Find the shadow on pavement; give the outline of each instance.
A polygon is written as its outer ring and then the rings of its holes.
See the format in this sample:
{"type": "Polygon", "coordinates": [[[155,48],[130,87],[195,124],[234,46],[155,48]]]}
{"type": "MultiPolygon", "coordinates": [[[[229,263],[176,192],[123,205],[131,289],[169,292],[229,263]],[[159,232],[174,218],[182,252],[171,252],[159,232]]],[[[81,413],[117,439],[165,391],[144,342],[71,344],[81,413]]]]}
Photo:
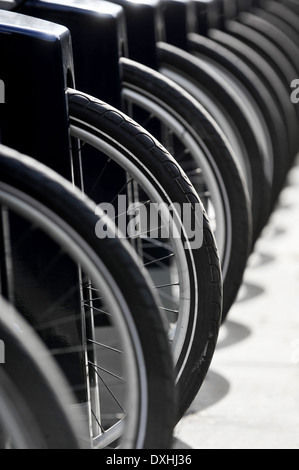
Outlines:
{"type": "Polygon", "coordinates": [[[205,380],[199,392],[190,407],[186,412],[186,416],[200,412],[216,403],[226,396],[230,389],[230,385],[228,381],[221,375],[211,370],[210,370],[207,375],[205,380]]]}
{"type": "Polygon", "coordinates": [[[250,300],[256,297],[261,295],[265,292],[264,288],[260,287],[257,285],[251,283],[245,282],[244,283],[241,288],[237,301],[238,303],[250,300]]]}
{"type": "Polygon", "coordinates": [[[227,319],[221,328],[219,339],[217,345],[217,349],[225,348],[245,340],[251,335],[251,330],[243,325],[239,323],[231,321],[227,319]]]}

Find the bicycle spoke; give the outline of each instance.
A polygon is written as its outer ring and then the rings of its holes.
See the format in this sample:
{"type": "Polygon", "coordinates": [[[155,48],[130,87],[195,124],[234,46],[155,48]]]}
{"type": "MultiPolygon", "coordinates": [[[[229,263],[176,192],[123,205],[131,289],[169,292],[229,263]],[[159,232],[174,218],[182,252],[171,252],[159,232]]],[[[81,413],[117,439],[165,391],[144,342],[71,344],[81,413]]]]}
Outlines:
{"type": "Polygon", "coordinates": [[[105,349],[107,349],[114,352],[119,354],[123,354],[123,351],[120,350],[107,345],[94,340],[88,339],[87,340],[87,341],[96,345],[105,349]]]}
{"type": "MultiPolygon", "coordinates": [[[[126,412],[121,404],[115,395],[112,390],[108,385],[106,382],[99,373],[98,370],[98,368],[95,368],[94,370],[96,374],[108,392],[109,394],[117,404],[121,410],[125,413],[127,413],[126,412]]],[[[93,364],[91,364],[91,367],[93,367],[93,364]]]]}

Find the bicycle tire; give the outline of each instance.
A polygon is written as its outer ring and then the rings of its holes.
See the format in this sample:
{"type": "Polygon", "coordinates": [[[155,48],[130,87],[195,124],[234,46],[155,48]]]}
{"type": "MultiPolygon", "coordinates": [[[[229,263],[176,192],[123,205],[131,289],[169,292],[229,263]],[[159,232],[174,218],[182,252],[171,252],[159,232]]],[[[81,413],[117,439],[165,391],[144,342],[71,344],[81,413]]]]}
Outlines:
{"type": "Polygon", "coordinates": [[[299,24],[298,18],[297,18],[287,6],[281,2],[273,1],[268,1],[264,2],[263,2],[261,6],[263,10],[264,10],[281,19],[288,25],[294,30],[292,31],[298,32],[299,24]]]}
{"type": "MultiPolygon", "coordinates": [[[[192,209],[192,215],[196,204],[201,204],[197,194],[189,180],[176,162],[161,145],[140,126],[121,112],[98,100],[85,94],[70,89],[68,95],[69,101],[71,133],[75,135],[85,142],[96,141],[100,149],[103,139],[109,147],[110,158],[119,159],[130,174],[142,174],[139,180],[143,179],[154,188],[155,193],[153,201],[175,202],[181,205],[188,204],[192,209]]],[[[222,307],[222,276],[218,252],[213,234],[208,220],[203,210],[203,227],[198,226],[198,222],[193,218],[194,226],[203,231],[203,245],[199,248],[193,249],[186,244],[182,255],[186,258],[187,266],[184,276],[188,281],[191,302],[187,312],[187,323],[185,328],[177,333],[182,336],[183,342],[178,351],[175,363],[176,384],[179,398],[177,421],[186,412],[202,384],[210,365],[216,345],[221,321],[222,307]]],[[[182,233],[182,240],[178,240],[180,245],[186,236],[182,233]]]]}
{"type": "Polygon", "coordinates": [[[262,131],[265,135],[268,142],[269,141],[267,154],[269,158],[267,166],[266,173],[270,182],[271,200],[271,211],[275,203],[276,195],[276,179],[274,176],[274,163],[281,158],[276,145],[277,137],[279,135],[282,124],[281,116],[277,107],[274,103],[268,90],[260,79],[242,59],[221,44],[214,41],[208,37],[201,36],[197,34],[192,33],[188,35],[189,49],[191,53],[211,61],[226,71],[238,81],[239,85],[244,86],[259,108],[264,120],[265,129],[262,125],[262,131]]]}
{"type": "Polygon", "coordinates": [[[46,349],[36,333],[14,308],[1,297],[0,302],[0,336],[5,346],[5,360],[0,369],[0,393],[1,397],[0,418],[0,433],[1,449],[81,449],[79,438],[79,414],[71,416],[66,410],[73,402],[74,398],[71,394],[69,387],[54,361],[50,351],[46,349]]]}
{"type": "MultiPolygon", "coordinates": [[[[243,60],[258,74],[259,78],[263,80],[265,85],[272,94],[272,98],[281,113],[281,123],[280,134],[276,138],[276,148],[278,148],[277,157],[274,167],[275,171],[275,185],[276,199],[284,184],[286,175],[289,169],[290,163],[293,158],[293,149],[287,135],[290,131],[286,125],[286,116],[283,116],[283,112],[279,103],[282,99],[280,94],[285,95],[285,89],[283,83],[280,81],[278,76],[273,73],[273,70],[263,58],[241,40],[232,35],[230,31],[228,33],[216,30],[210,30],[209,37],[213,40],[227,48],[243,60]],[[275,87],[278,79],[278,89],[275,87]]],[[[283,107],[285,107],[286,100],[283,100],[283,107]]]]}
{"type": "MultiPolygon", "coordinates": [[[[257,16],[277,28],[291,40],[297,48],[299,44],[298,30],[295,29],[289,21],[292,19],[287,16],[287,12],[283,5],[278,4],[278,8],[276,12],[271,12],[271,5],[266,8],[256,7],[252,9],[251,13],[255,16],[257,16]]],[[[295,17],[293,17],[293,21],[297,21],[295,17]]]]}
{"type": "MultiPolygon", "coordinates": [[[[275,93],[276,101],[279,106],[286,125],[288,130],[288,138],[290,145],[290,157],[292,162],[292,156],[296,153],[298,146],[298,137],[296,125],[298,122],[298,111],[293,107],[288,98],[289,86],[296,71],[287,54],[283,53],[277,46],[273,40],[261,33],[258,29],[254,29],[250,23],[244,20],[242,23],[238,21],[230,21],[226,23],[226,31],[233,36],[241,40],[245,47],[246,43],[252,50],[251,55],[256,51],[260,56],[254,67],[258,67],[260,74],[262,69],[262,61],[264,61],[263,71],[263,75],[267,80],[268,85],[275,93]]],[[[256,17],[252,17],[253,23],[255,18],[256,17]]],[[[247,54],[248,58],[251,56],[247,54]]]]}
{"type": "MultiPolygon", "coordinates": [[[[285,53],[278,47],[277,43],[268,36],[262,33],[258,28],[254,29],[251,25],[249,21],[247,26],[246,17],[242,23],[236,21],[227,23],[227,28],[234,36],[239,38],[259,53],[269,64],[272,67],[276,74],[285,85],[286,90],[289,91],[289,83],[297,73],[293,63],[285,53]]],[[[298,110],[297,115],[298,117],[298,110]]]]}
{"type": "Polygon", "coordinates": [[[230,84],[224,81],[222,77],[204,63],[187,52],[181,50],[174,46],[161,42],[157,44],[157,51],[159,63],[159,69],[162,74],[168,77],[178,84],[198,100],[200,100],[200,95],[198,94],[200,90],[210,96],[212,101],[216,101],[216,105],[220,107],[228,117],[228,109],[230,118],[243,140],[248,156],[248,166],[250,170],[252,184],[251,199],[253,226],[253,242],[254,244],[264,224],[265,217],[269,209],[269,202],[270,194],[264,171],[264,158],[261,143],[259,139],[259,135],[256,131],[255,124],[245,108],[244,104],[230,84]],[[258,183],[262,180],[262,184],[258,183]]]}
{"type": "Polygon", "coordinates": [[[294,33],[291,28],[284,24],[284,22],[267,12],[255,8],[252,13],[242,13],[239,20],[250,27],[254,30],[259,32],[277,46],[288,59],[298,74],[299,68],[295,57],[298,55],[299,51],[298,47],[296,43],[298,39],[298,34],[294,33]]]}
{"type": "Polygon", "coordinates": [[[299,16],[299,7],[296,1],[292,0],[283,0],[282,2],[287,8],[298,16],[299,16]]]}
{"type": "MultiPolygon", "coordinates": [[[[165,329],[157,305],[157,299],[149,285],[147,274],[141,267],[135,253],[127,243],[112,236],[99,240],[95,233],[96,224],[102,219],[108,227],[110,234],[114,234],[114,227],[104,214],[99,212],[91,201],[71,184],[46,167],[29,157],[22,156],[14,151],[1,147],[0,164],[1,168],[0,187],[1,206],[31,224],[25,234],[11,231],[10,237],[15,236],[29,247],[28,241],[37,227],[42,231],[42,241],[45,235],[57,243],[57,256],[59,260],[63,252],[74,258],[75,266],[79,265],[93,281],[93,286],[103,288],[100,292],[107,293],[107,305],[112,305],[113,319],[120,337],[124,339],[124,343],[129,362],[126,366],[128,381],[132,373],[133,382],[124,382],[136,400],[128,409],[126,428],[129,432],[130,415],[133,420],[130,434],[121,436],[124,442],[117,444],[126,448],[171,448],[175,411],[173,369],[173,362],[165,329]]],[[[52,352],[63,350],[67,352],[67,372],[70,366],[68,360],[68,346],[77,347],[67,340],[71,334],[70,321],[77,321],[76,311],[66,318],[54,319],[52,304],[50,312],[43,313],[40,295],[36,321],[28,314],[35,308],[34,301],[25,290],[25,294],[22,298],[20,313],[30,318],[30,324],[37,330],[52,352]],[[58,339],[53,345],[53,337],[58,339]]],[[[67,280],[70,289],[55,301],[54,308],[59,311],[61,303],[66,302],[65,296],[73,294],[73,285],[77,289],[78,280],[67,280]]],[[[42,286],[46,275],[53,267],[53,256],[43,270],[42,286]]],[[[14,284],[15,297],[17,301],[21,293],[14,284]]],[[[101,437],[105,446],[109,437],[105,432],[101,437]]],[[[62,280],[56,276],[57,287],[62,280]]],[[[16,272],[18,265],[15,261],[13,265],[16,272]]],[[[39,278],[36,293],[40,290],[39,278]]],[[[30,272],[28,268],[25,273],[30,277],[30,272]]],[[[101,443],[97,437],[96,446],[101,443]]],[[[83,350],[80,342],[78,349],[83,350]]],[[[43,297],[47,296],[44,289],[43,297]]]]}
{"type": "Polygon", "coordinates": [[[233,226],[230,230],[232,239],[229,246],[222,251],[218,243],[223,276],[223,305],[222,322],[225,318],[237,294],[247,260],[251,242],[251,220],[248,196],[238,166],[225,142],[214,123],[207,114],[191,96],[184,94],[180,88],[159,73],[127,59],[122,59],[121,63],[123,76],[123,90],[127,88],[136,91],[140,96],[148,97],[150,102],[155,103],[162,109],[167,111],[169,115],[183,126],[185,135],[190,134],[199,147],[208,149],[207,163],[214,170],[221,182],[218,186],[228,194],[222,197],[230,207],[225,209],[231,214],[228,218],[233,226]]]}

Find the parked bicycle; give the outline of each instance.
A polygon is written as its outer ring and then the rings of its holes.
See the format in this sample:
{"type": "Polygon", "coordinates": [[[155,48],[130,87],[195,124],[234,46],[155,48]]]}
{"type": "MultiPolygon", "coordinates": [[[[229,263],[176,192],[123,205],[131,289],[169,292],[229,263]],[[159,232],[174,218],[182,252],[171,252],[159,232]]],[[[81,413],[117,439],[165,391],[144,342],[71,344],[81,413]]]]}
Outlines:
{"type": "MultiPolygon", "coordinates": [[[[4,45],[3,70],[8,100],[11,106],[2,119],[2,138],[4,142],[43,161],[81,188],[95,204],[92,209],[102,215],[103,206],[114,221],[98,225],[98,234],[111,236],[121,229],[146,270],[145,281],[165,322],[174,364],[178,407],[172,426],[182,417],[203,383],[214,353],[221,321],[225,320],[238,294],[248,258],[268,221],[299,148],[298,125],[299,111],[290,100],[290,84],[299,72],[296,57],[299,45],[297,3],[293,0],[277,1],[166,0],[135,3],[125,0],[110,2],[51,0],[29,0],[20,2],[0,2],[0,7],[18,12],[1,12],[2,33],[12,32],[25,40],[12,42],[10,35],[0,35],[0,47],[4,45]],[[43,44],[44,34],[59,38],[54,47],[43,44]],[[29,106],[37,110],[30,122],[26,120],[29,106]],[[156,223],[151,226],[152,208],[158,207],[156,223]],[[187,225],[182,209],[185,205],[189,208],[187,225]],[[37,57],[44,66],[37,68],[37,57]],[[17,79],[21,74],[24,79],[21,85],[17,79]],[[13,65],[8,57],[16,57],[13,65]]],[[[138,426],[132,427],[133,438],[126,441],[123,422],[114,409],[102,419],[91,418],[93,447],[117,446],[120,438],[122,446],[151,445],[155,440],[150,433],[144,442],[138,436],[138,426]]],[[[101,410],[97,400],[99,384],[108,368],[95,368],[97,355],[93,348],[85,347],[89,358],[91,382],[79,379],[89,391],[97,416],[101,410]]],[[[105,332],[111,327],[106,315],[94,315],[94,321],[87,320],[88,333],[105,332]]],[[[26,305],[28,295],[20,288],[25,273],[16,270],[17,297],[26,305]]],[[[93,310],[110,311],[97,293],[91,300],[93,310]]],[[[5,277],[8,296],[11,277],[7,268],[5,277]]],[[[75,371],[80,361],[76,353],[73,358],[75,371]]],[[[62,308],[68,317],[70,309],[67,304],[62,308]]],[[[120,373],[112,371],[113,380],[120,377],[120,373]]],[[[55,322],[64,316],[58,310],[55,322]]],[[[77,384],[77,377],[71,377],[71,384],[77,384]]],[[[82,391],[80,385],[77,392],[79,398],[82,391]]],[[[78,337],[72,332],[72,342],[78,337]]]]}
{"type": "MultiPolygon", "coordinates": [[[[156,0],[144,3],[122,1],[110,3],[87,0],[79,4],[75,1],[34,1],[25,2],[21,12],[63,24],[71,31],[76,71],[76,86],[81,90],[123,109],[152,134],[164,145],[183,169],[195,187],[207,211],[209,218],[212,222],[220,258],[224,284],[223,305],[223,318],[226,316],[238,292],[252,243],[252,219],[249,195],[240,166],[239,159],[232,150],[219,127],[200,103],[196,101],[181,87],[158,72],[159,63],[158,58],[159,48],[157,30],[161,30],[163,23],[160,9],[161,3],[156,0]],[[82,30],[88,28],[87,23],[92,18],[93,27],[82,39],[82,30]],[[107,55],[105,33],[109,38],[110,49],[107,55]],[[123,13],[117,8],[115,3],[123,8],[123,13]],[[101,65],[107,61],[108,66],[101,65]]],[[[259,197],[258,207],[263,206],[259,197]]],[[[183,52],[178,48],[179,57],[183,52]]]]}
{"type": "MultiPolygon", "coordinates": [[[[194,188],[177,163],[157,140],[118,110],[92,97],[72,89],[67,90],[70,130],[72,141],[72,166],[76,181],[96,203],[108,202],[114,204],[120,196],[126,196],[125,211],[130,202],[143,206],[149,212],[155,205],[163,208],[157,228],[169,232],[169,226],[178,227],[180,236],[176,238],[171,232],[167,238],[154,238],[147,232],[133,242],[153,280],[161,300],[160,308],[169,325],[169,336],[172,346],[176,370],[177,386],[180,394],[178,418],[186,411],[201,385],[209,367],[216,346],[222,311],[222,279],[218,251],[210,223],[194,188]],[[192,228],[192,234],[188,233],[183,209],[185,205],[187,209],[188,226],[192,228]],[[200,241],[200,246],[191,245],[194,232],[200,241]],[[196,374],[191,372],[199,362],[196,374]]],[[[27,103],[35,99],[36,91],[41,85],[38,73],[33,91],[29,82],[25,95],[21,89],[10,99],[26,113],[27,103]]],[[[13,64],[7,59],[7,82],[12,84],[19,75],[18,69],[21,64],[17,61],[13,64]]],[[[26,145],[32,140],[37,145],[35,135],[36,131],[30,123],[23,131],[24,137],[17,145],[26,145]]],[[[60,116],[62,124],[58,127],[57,119],[49,120],[52,128],[51,135],[61,136],[61,130],[65,124],[65,108],[60,116]]],[[[5,119],[9,144],[15,140],[15,135],[11,132],[15,118],[9,112],[5,119]]],[[[48,162],[61,172],[68,160],[61,151],[63,158],[52,160],[49,152],[48,162]]],[[[32,19],[28,29],[47,27],[53,31],[53,25],[32,19]]],[[[50,109],[49,116],[54,112],[56,96],[53,85],[50,92],[54,99],[46,101],[50,109]]],[[[40,139],[41,152],[50,130],[49,126],[40,130],[45,139],[40,139]]],[[[20,46],[9,55],[20,54],[24,58],[29,49],[20,46]]],[[[15,27],[14,13],[6,12],[10,27],[15,27]]],[[[28,77],[28,83],[35,75],[35,62],[28,77]]],[[[123,211],[116,212],[115,221],[120,220],[123,211]]],[[[61,101],[59,105],[62,109],[64,96],[59,93],[61,101]]],[[[68,73],[63,87],[68,83],[70,73],[68,73]]],[[[61,148],[67,147],[63,138],[61,148]]],[[[66,33],[64,29],[58,31],[60,35],[66,33]]],[[[58,82],[57,87],[61,86],[61,77],[58,82]]],[[[54,140],[51,145],[57,147],[54,140]]],[[[34,149],[37,159],[39,154],[34,149]]],[[[7,50],[11,47],[8,41],[7,50]]],[[[9,41],[8,36],[3,39],[9,41]]]]}
{"type": "Polygon", "coordinates": [[[81,441],[80,430],[82,417],[78,409],[71,408],[74,398],[66,381],[57,366],[50,352],[40,340],[38,336],[19,313],[4,298],[0,297],[0,336],[4,346],[4,357],[0,369],[0,449],[79,449],[84,447],[81,441]]]}
{"type": "MultiPolygon", "coordinates": [[[[165,329],[157,306],[157,302],[145,271],[141,266],[133,250],[126,241],[114,237],[113,222],[93,205],[79,190],[75,191],[72,184],[35,160],[0,146],[1,254],[1,292],[32,326],[49,350],[49,354],[54,357],[67,380],[75,397],[72,407],[79,408],[84,417],[80,437],[86,448],[104,448],[108,446],[126,448],[170,448],[172,443],[173,421],[175,414],[173,371],[173,362],[165,329]],[[96,238],[95,229],[97,223],[104,223],[110,236],[104,239],[96,238]]],[[[46,435],[54,420],[53,445],[57,444],[61,432],[65,431],[50,401],[46,407],[42,400],[39,419],[46,435]],[[61,430],[55,434],[55,428],[61,424],[61,430]],[[51,418],[48,426],[46,421],[50,414],[51,418]]],[[[23,368],[23,373],[31,374],[31,365],[24,369],[25,355],[17,369],[23,368]]],[[[58,444],[67,448],[72,443],[71,434],[58,444]]],[[[6,364],[9,370],[14,367],[9,353],[6,364]]],[[[35,395],[29,386],[28,399],[35,401],[35,395]]],[[[13,350],[16,339],[10,342],[13,350]]],[[[40,383],[33,377],[31,383],[40,383]]],[[[15,328],[23,326],[16,323],[15,328]]]]}

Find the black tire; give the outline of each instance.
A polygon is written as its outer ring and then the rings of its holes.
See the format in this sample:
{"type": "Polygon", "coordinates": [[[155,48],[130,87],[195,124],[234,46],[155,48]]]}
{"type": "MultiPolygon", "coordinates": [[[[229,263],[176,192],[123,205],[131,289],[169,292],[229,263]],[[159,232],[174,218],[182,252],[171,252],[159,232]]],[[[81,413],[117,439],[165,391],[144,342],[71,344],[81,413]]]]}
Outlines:
{"type": "MultiPolygon", "coordinates": [[[[133,166],[144,175],[145,180],[152,184],[160,198],[167,203],[172,202],[189,205],[193,212],[196,204],[201,204],[199,198],[189,180],[176,162],[162,146],[141,127],[121,112],[96,99],[82,93],[69,90],[70,126],[77,129],[77,133],[84,131],[89,135],[90,139],[96,139],[107,142],[115,152],[120,151],[125,159],[125,166],[133,166]]],[[[185,248],[184,253],[188,266],[188,271],[185,275],[190,278],[191,302],[189,311],[188,324],[183,346],[175,363],[177,388],[179,397],[178,404],[178,419],[185,413],[203,382],[210,365],[216,345],[221,320],[222,308],[222,279],[220,263],[214,237],[209,223],[204,212],[203,223],[203,244],[199,249],[185,248]]],[[[195,227],[199,223],[194,219],[195,227]]]]}
{"type": "Polygon", "coordinates": [[[287,8],[298,16],[299,16],[299,6],[296,0],[282,0],[283,6],[284,4],[287,8]]]}
{"type": "MultiPolygon", "coordinates": [[[[274,184],[275,198],[276,200],[284,184],[286,175],[290,167],[291,162],[293,158],[295,146],[294,143],[294,136],[292,136],[292,142],[289,141],[290,129],[286,122],[290,119],[289,113],[286,114],[283,110],[288,104],[285,97],[286,91],[284,85],[281,81],[278,76],[273,73],[273,70],[265,60],[251,48],[245,44],[243,40],[237,39],[229,27],[229,33],[224,32],[217,30],[209,30],[209,36],[210,38],[228,49],[244,61],[258,76],[264,83],[271,95],[273,100],[281,114],[281,123],[279,135],[277,135],[275,145],[277,158],[274,167],[274,184]]],[[[292,124],[297,121],[296,116],[292,124]]]]}
{"type": "Polygon", "coordinates": [[[269,0],[265,1],[267,2],[263,2],[262,6],[263,10],[264,10],[270,13],[276,17],[281,19],[282,20],[293,29],[294,32],[298,33],[299,27],[299,20],[297,16],[293,14],[292,10],[286,5],[281,2],[269,0]]]}
{"type": "Polygon", "coordinates": [[[247,91],[255,102],[263,116],[266,129],[261,129],[266,135],[270,142],[270,146],[268,156],[269,160],[267,174],[270,183],[271,199],[269,214],[272,210],[276,199],[277,192],[276,183],[277,175],[274,179],[274,167],[281,158],[281,154],[278,153],[279,149],[276,144],[278,135],[280,134],[282,123],[281,115],[270,94],[267,88],[256,73],[240,58],[234,53],[219,43],[207,37],[202,36],[193,33],[188,36],[190,52],[213,63],[225,71],[238,82],[238,86],[245,87],[247,91]]]}
{"type": "Polygon", "coordinates": [[[295,70],[299,73],[298,61],[296,59],[299,53],[298,44],[298,33],[294,33],[292,29],[282,21],[276,17],[260,9],[254,8],[252,13],[242,13],[239,20],[241,23],[250,27],[255,31],[259,32],[277,46],[277,47],[288,59],[293,66],[295,70]]]}
{"type": "Polygon", "coordinates": [[[78,449],[82,446],[79,442],[79,421],[69,414],[67,410],[74,401],[68,385],[57,366],[51,354],[40,340],[37,334],[13,307],[1,297],[0,302],[0,337],[5,347],[5,361],[0,368],[0,449],[78,449]]]}
{"type": "MultiPolygon", "coordinates": [[[[62,244],[57,253],[67,253],[74,258],[75,266],[81,266],[91,279],[104,279],[104,286],[110,285],[110,296],[115,298],[120,314],[118,328],[120,336],[127,334],[126,339],[135,351],[130,356],[132,360],[128,369],[137,371],[133,386],[140,405],[134,403],[127,416],[127,425],[135,406],[134,435],[130,436],[129,444],[125,441],[130,448],[171,448],[175,413],[173,363],[165,328],[157,306],[157,299],[150,286],[146,271],[142,270],[134,252],[126,241],[122,241],[112,235],[116,232],[107,217],[104,222],[108,227],[110,236],[100,240],[95,233],[96,224],[103,218],[103,212],[96,216],[96,206],[84,195],[61,177],[36,161],[1,146],[0,163],[1,170],[0,183],[0,196],[2,207],[4,200],[5,210],[14,213],[31,224],[26,234],[10,232],[10,237],[18,238],[15,246],[19,247],[19,239],[27,247],[36,226],[43,230],[48,228],[50,239],[62,244]]],[[[68,361],[68,357],[74,348],[71,341],[74,328],[71,323],[77,321],[78,316],[75,309],[72,317],[54,319],[54,308],[44,312],[41,307],[42,298],[48,296],[45,286],[46,275],[53,267],[51,258],[48,266],[44,267],[41,283],[38,278],[37,289],[31,289],[29,298],[25,296],[26,304],[19,310],[21,314],[28,315],[29,307],[34,308],[34,293],[39,294],[38,315],[34,322],[32,315],[30,323],[36,329],[50,349],[66,351],[68,368],[72,366],[68,361]],[[42,297],[38,292],[42,288],[42,297]],[[69,353],[68,346],[72,348],[69,353]]],[[[61,304],[63,312],[66,296],[54,303],[55,309],[59,311],[61,304]]],[[[73,287],[77,288],[78,278],[68,280],[71,296],[73,287]]],[[[20,292],[13,285],[16,301],[20,292]]],[[[56,276],[57,289],[62,280],[56,276]]],[[[27,268],[26,274],[31,284],[30,272],[27,268]]],[[[77,348],[80,352],[84,346],[82,343],[77,348]]],[[[81,318],[82,307],[78,306],[81,318]]],[[[51,290],[54,281],[51,276],[51,290]]]]}
{"type": "Polygon", "coordinates": [[[167,110],[186,130],[195,140],[200,149],[208,149],[206,162],[211,168],[219,182],[219,187],[224,191],[223,198],[226,202],[231,225],[229,229],[232,238],[230,244],[221,260],[224,284],[222,321],[224,321],[235,299],[240,286],[250,250],[252,241],[251,236],[251,215],[247,191],[234,157],[222,136],[221,132],[202,107],[179,87],[160,74],[132,61],[125,59],[121,61],[123,82],[122,87],[132,89],[142,96],[148,97],[162,109],[167,110]]]}
{"type": "MultiPolygon", "coordinates": [[[[280,49],[277,44],[272,38],[275,30],[274,26],[268,25],[270,30],[271,34],[263,34],[261,28],[256,26],[261,26],[257,18],[252,15],[242,14],[239,21],[230,21],[226,23],[226,31],[250,46],[253,52],[256,51],[268,66],[264,67],[264,72],[268,82],[271,86],[276,95],[276,100],[279,105],[288,130],[288,137],[290,145],[291,161],[292,163],[292,158],[298,149],[298,136],[296,124],[298,126],[298,112],[289,99],[289,88],[292,81],[297,74],[297,72],[293,62],[284,50],[292,45],[293,49],[297,50],[296,46],[284,34],[279,32],[285,40],[286,44],[280,49]],[[274,77],[276,75],[276,85],[274,77]]],[[[262,22],[262,25],[267,24],[267,22],[262,22]]]]}
{"type": "Polygon", "coordinates": [[[157,49],[160,72],[175,81],[193,95],[195,99],[200,99],[197,95],[197,90],[200,89],[214,101],[216,106],[220,107],[223,111],[232,121],[240,136],[247,151],[248,164],[251,175],[251,179],[252,187],[251,196],[253,235],[253,245],[258,237],[269,212],[270,190],[265,174],[263,152],[259,136],[246,107],[236,92],[229,83],[224,81],[222,77],[218,74],[208,65],[186,52],[165,43],[157,43],[157,49]]]}
{"type": "MultiPolygon", "coordinates": [[[[272,37],[274,27],[270,28],[271,34],[267,35],[262,33],[261,28],[251,26],[256,24],[255,17],[252,15],[248,16],[240,15],[244,22],[228,22],[226,27],[231,30],[234,35],[242,40],[261,55],[268,63],[272,67],[276,74],[285,85],[287,92],[289,91],[289,86],[294,76],[297,76],[297,68],[293,61],[289,58],[287,53],[279,47],[277,42],[272,37]]],[[[296,51],[296,44],[281,32],[288,45],[292,44],[296,51]]],[[[294,110],[299,118],[299,113],[296,107],[294,110]]]]}

